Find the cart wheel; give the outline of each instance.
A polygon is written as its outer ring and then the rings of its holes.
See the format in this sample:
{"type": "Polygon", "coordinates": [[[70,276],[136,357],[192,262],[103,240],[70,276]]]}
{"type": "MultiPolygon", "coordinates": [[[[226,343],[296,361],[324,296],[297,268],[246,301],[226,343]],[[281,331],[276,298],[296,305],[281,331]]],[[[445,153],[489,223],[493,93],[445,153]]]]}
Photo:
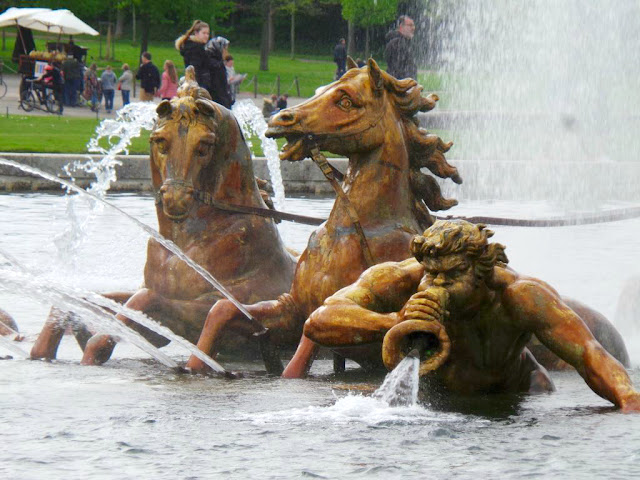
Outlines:
{"type": "Polygon", "coordinates": [[[46,109],[51,113],[56,113],[58,112],[58,108],[55,96],[52,92],[49,92],[46,97],[45,101],[46,109]]]}
{"type": "Polygon", "coordinates": [[[3,81],[5,80],[0,80],[0,99],[4,97],[6,95],[7,91],[7,84],[3,81]]]}
{"type": "Polygon", "coordinates": [[[33,110],[36,104],[36,100],[33,91],[24,91],[20,103],[21,108],[25,111],[29,112],[33,110]]]}

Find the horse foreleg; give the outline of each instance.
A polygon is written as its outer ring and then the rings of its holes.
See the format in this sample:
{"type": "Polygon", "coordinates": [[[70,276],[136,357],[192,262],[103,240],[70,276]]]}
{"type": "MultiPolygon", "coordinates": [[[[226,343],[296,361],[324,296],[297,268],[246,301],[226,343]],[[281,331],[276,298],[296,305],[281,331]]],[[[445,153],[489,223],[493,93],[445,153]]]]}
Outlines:
{"type": "Polygon", "coordinates": [[[297,350],[285,369],[282,375],[283,378],[304,378],[307,374],[315,358],[320,346],[304,335],[303,335],[298,346],[297,350]]]}
{"type": "Polygon", "coordinates": [[[48,317],[30,352],[31,359],[42,359],[51,360],[56,358],[58,348],[67,326],[71,318],[71,313],[52,306],[48,317]]]}
{"type": "MultiPolygon", "coordinates": [[[[215,355],[218,347],[217,343],[222,333],[229,329],[246,336],[258,336],[265,365],[269,373],[280,374],[282,370],[282,365],[273,342],[277,342],[283,336],[291,335],[291,331],[296,329],[296,325],[301,324],[301,319],[295,304],[289,295],[282,295],[278,300],[261,302],[245,307],[253,318],[249,319],[228,300],[219,300],[212,308],[208,314],[204,326],[197,344],[198,348],[209,355],[215,355]]],[[[190,371],[199,372],[208,371],[208,367],[199,359],[192,355],[186,366],[190,371]]]]}
{"type": "MultiPolygon", "coordinates": [[[[98,334],[93,336],[87,341],[85,345],[83,358],[81,362],[84,365],[101,365],[109,359],[117,343],[116,338],[111,335],[105,334],[98,334]]],[[[156,300],[157,295],[148,289],[142,289],[129,298],[125,306],[133,310],[144,311],[152,306],[156,300]]],[[[137,330],[142,327],[137,324],[124,315],[119,314],[115,317],[126,325],[137,330]]]]}

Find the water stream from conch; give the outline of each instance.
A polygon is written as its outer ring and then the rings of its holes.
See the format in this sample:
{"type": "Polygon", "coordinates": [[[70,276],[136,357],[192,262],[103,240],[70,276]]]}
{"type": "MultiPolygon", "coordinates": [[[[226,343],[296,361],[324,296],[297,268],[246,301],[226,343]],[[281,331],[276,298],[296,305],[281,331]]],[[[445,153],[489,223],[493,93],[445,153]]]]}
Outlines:
{"type": "Polygon", "coordinates": [[[419,387],[419,369],[420,361],[418,357],[409,355],[400,362],[393,371],[387,374],[383,383],[372,395],[373,398],[386,402],[389,406],[411,406],[417,403],[419,387]]]}
{"type": "Polygon", "coordinates": [[[260,139],[263,153],[266,158],[272,186],[274,190],[274,204],[277,210],[285,210],[285,194],[280,167],[281,162],[279,158],[278,147],[276,141],[265,136],[267,128],[267,124],[260,109],[250,100],[242,100],[237,102],[233,105],[232,110],[246,138],[248,145],[250,146],[249,138],[254,135],[260,139]]]}

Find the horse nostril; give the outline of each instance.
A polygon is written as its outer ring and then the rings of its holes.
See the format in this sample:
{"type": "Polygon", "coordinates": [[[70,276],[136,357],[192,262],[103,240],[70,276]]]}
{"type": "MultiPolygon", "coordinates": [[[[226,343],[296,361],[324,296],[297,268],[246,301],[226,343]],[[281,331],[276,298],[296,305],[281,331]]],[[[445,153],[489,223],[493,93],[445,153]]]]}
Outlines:
{"type": "Polygon", "coordinates": [[[162,185],[160,189],[160,193],[162,194],[166,194],[166,193],[168,189],[169,188],[165,185],[162,185]]]}

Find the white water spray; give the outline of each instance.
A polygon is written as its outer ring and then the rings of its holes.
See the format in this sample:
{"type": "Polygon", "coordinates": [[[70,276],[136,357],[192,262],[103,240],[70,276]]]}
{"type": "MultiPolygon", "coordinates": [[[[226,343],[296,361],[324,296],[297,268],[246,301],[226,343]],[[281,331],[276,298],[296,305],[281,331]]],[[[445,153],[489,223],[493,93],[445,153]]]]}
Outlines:
{"type": "Polygon", "coordinates": [[[276,141],[265,136],[267,124],[259,108],[250,100],[244,100],[236,102],[233,106],[232,111],[236,117],[250,147],[250,143],[249,138],[255,134],[260,140],[264,156],[266,157],[272,185],[274,190],[274,205],[278,211],[285,211],[285,194],[280,167],[281,162],[279,158],[278,147],[276,141]]]}
{"type": "MultiPolygon", "coordinates": [[[[139,137],[143,130],[151,130],[155,123],[157,116],[155,111],[156,105],[150,102],[135,102],[124,107],[118,111],[115,119],[106,119],[101,122],[87,145],[88,152],[102,154],[102,159],[95,160],[89,155],[85,161],[71,162],[64,167],[64,172],[75,182],[74,173],[80,171],[95,175],[96,179],[86,190],[103,199],[113,183],[117,180],[116,167],[123,163],[115,158],[121,154],[128,154],[128,149],[133,139],[139,137]]],[[[97,214],[101,212],[102,206],[99,202],[91,201],[89,211],[83,215],[77,214],[77,207],[78,197],[67,195],[66,200],[67,204],[66,208],[70,223],[68,227],[54,238],[61,264],[74,267],[76,255],[86,236],[88,227],[97,214]]]]}

